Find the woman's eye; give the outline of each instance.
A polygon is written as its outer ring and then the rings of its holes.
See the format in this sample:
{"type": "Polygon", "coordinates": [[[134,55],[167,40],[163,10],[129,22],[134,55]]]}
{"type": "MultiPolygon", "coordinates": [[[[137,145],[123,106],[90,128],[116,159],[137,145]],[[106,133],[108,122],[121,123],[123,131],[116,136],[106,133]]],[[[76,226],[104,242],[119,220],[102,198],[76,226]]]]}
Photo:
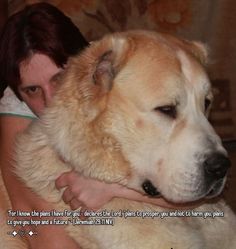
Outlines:
{"type": "Polygon", "coordinates": [[[36,94],[39,93],[40,89],[41,91],[40,87],[34,86],[29,86],[31,87],[27,87],[25,90],[26,93],[32,95],[32,94],[36,94]]]}
{"type": "Polygon", "coordinates": [[[156,107],[154,110],[159,112],[174,119],[177,117],[177,113],[176,106],[172,105],[168,105],[164,106],[156,107]]]}
{"type": "Polygon", "coordinates": [[[210,100],[206,98],[205,101],[205,105],[204,103],[205,107],[205,111],[207,111],[211,103],[211,101],[210,100]]]}

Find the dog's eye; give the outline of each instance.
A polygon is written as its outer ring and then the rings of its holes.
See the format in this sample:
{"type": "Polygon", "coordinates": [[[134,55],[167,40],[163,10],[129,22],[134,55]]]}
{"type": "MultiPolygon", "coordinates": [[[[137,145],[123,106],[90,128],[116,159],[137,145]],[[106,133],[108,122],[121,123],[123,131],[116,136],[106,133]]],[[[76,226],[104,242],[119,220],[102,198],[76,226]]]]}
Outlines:
{"type": "Polygon", "coordinates": [[[210,100],[206,98],[205,101],[205,111],[207,111],[211,103],[211,101],[210,100]]]}
{"type": "Polygon", "coordinates": [[[177,115],[177,113],[176,106],[172,105],[167,105],[165,106],[157,107],[156,106],[155,111],[158,111],[170,117],[175,119],[177,115]]]}

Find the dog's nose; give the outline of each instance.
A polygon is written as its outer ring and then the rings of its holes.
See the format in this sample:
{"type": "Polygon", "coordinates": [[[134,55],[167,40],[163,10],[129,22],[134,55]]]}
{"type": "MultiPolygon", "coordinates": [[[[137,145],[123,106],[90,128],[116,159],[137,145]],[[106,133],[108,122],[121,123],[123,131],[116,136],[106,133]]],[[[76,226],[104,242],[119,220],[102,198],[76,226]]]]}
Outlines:
{"type": "Polygon", "coordinates": [[[229,159],[227,157],[220,153],[213,153],[208,156],[204,162],[204,168],[206,175],[213,178],[217,180],[223,178],[226,174],[231,164],[229,159]]]}

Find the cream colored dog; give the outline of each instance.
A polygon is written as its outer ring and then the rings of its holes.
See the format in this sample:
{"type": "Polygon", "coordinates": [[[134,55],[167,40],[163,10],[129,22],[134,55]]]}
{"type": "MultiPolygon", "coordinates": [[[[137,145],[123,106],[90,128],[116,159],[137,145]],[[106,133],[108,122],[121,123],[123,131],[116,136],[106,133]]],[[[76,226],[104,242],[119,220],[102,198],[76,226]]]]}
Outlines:
{"type": "MultiPolygon", "coordinates": [[[[82,55],[72,58],[62,79],[63,84],[52,103],[40,120],[34,123],[27,132],[20,137],[17,150],[16,165],[17,173],[30,188],[45,199],[55,204],[55,210],[69,209],[61,200],[61,193],[57,191],[54,184],[57,177],[63,172],[73,169],[86,176],[109,182],[116,182],[151,196],[162,196],[167,200],[174,203],[185,203],[216,196],[222,191],[229,166],[229,161],[219,138],[207,120],[210,105],[212,101],[212,94],[209,79],[203,67],[206,61],[206,50],[202,44],[180,40],[171,36],[144,31],[132,31],[109,35],[100,41],[93,43],[82,55]]],[[[211,218],[181,217],[151,218],[147,216],[169,211],[153,205],[121,199],[114,199],[102,208],[108,210],[134,211],[136,216],[146,215],[147,218],[135,217],[130,218],[116,217],[113,226],[79,225],[68,225],[66,229],[82,248],[93,249],[172,249],[227,249],[236,248],[236,220],[232,211],[222,201],[203,204],[194,211],[186,212],[184,216],[190,216],[194,214],[221,213],[224,217],[211,218]]]]}

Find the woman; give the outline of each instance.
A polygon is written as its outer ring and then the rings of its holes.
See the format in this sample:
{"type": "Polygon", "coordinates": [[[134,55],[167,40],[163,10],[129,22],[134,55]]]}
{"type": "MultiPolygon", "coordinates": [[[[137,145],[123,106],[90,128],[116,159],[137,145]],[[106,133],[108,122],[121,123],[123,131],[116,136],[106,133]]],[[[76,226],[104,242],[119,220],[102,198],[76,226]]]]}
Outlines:
{"type": "MultiPolygon", "coordinates": [[[[50,102],[58,86],[56,79],[65,68],[68,58],[77,53],[89,44],[83,37],[78,29],[71,21],[71,20],[56,8],[46,3],[39,3],[27,7],[10,18],[6,24],[1,36],[0,45],[0,77],[1,89],[0,93],[2,97],[0,104],[0,162],[2,173],[9,196],[12,204],[13,210],[52,210],[51,205],[34,194],[12,173],[13,165],[11,164],[14,148],[15,136],[26,129],[33,119],[38,118],[45,108],[50,102]]],[[[93,180],[84,178],[74,172],[61,175],[56,183],[58,188],[66,187],[62,199],[74,209],[80,206],[84,208],[97,209],[114,197],[121,197],[141,201],[145,201],[155,203],[159,205],[171,206],[162,199],[157,200],[146,197],[132,190],[127,189],[116,184],[111,184],[107,188],[107,184],[93,180]]],[[[72,239],[67,236],[64,230],[61,226],[38,226],[37,229],[38,236],[27,237],[30,247],[34,249],[44,248],[57,249],[63,248],[72,249],[79,248],[72,239]]]]}
{"type": "MultiPolygon", "coordinates": [[[[49,103],[57,87],[55,80],[56,76],[61,72],[66,64],[68,57],[75,54],[88,45],[87,41],[83,37],[78,29],[71,21],[71,20],[56,8],[46,3],[39,3],[28,7],[12,16],[7,22],[1,34],[0,47],[0,71],[1,95],[5,94],[1,100],[0,135],[0,162],[2,173],[9,196],[14,210],[48,210],[53,209],[48,203],[32,193],[12,172],[13,167],[11,163],[14,146],[15,136],[19,133],[26,129],[33,119],[40,115],[43,110],[49,103]]],[[[72,239],[67,236],[63,228],[54,226],[42,226],[37,228],[38,235],[28,238],[30,248],[67,248],[74,249],[78,247],[72,239]]]]}

